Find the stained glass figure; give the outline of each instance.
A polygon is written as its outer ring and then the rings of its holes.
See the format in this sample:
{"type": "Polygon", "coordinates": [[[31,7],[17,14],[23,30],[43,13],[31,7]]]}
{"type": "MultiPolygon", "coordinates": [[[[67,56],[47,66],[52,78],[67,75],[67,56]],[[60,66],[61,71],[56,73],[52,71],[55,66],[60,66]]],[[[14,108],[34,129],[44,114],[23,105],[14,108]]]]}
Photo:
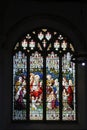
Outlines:
{"type": "Polygon", "coordinates": [[[14,55],[13,58],[13,119],[16,120],[26,120],[26,84],[27,68],[27,58],[24,53],[23,53],[20,51],[14,55]]]}
{"type": "Polygon", "coordinates": [[[75,110],[76,106],[75,95],[75,64],[71,62],[71,54],[68,52],[66,55],[65,53],[62,59],[62,76],[63,74],[62,84],[63,90],[62,95],[63,99],[62,100],[63,104],[63,108],[62,112],[63,114],[62,116],[63,120],[75,120],[76,118],[75,110]]]}
{"type": "Polygon", "coordinates": [[[31,100],[30,107],[30,120],[42,120],[43,118],[43,57],[37,52],[33,53],[30,57],[30,102],[31,100]]]}
{"type": "Polygon", "coordinates": [[[49,120],[59,120],[59,58],[56,53],[55,55],[54,52],[50,52],[52,53],[50,55],[49,53],[46,59],[46,64],[47,62],[46,67],[46,119],[49,120]]]}

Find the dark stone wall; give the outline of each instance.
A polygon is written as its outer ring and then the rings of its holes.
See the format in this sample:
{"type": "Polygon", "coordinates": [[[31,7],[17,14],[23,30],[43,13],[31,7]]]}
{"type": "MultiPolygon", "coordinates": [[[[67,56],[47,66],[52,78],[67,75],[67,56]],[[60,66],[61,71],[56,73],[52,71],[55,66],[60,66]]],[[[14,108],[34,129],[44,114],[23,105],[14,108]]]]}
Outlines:
{"type": "Polygon", "coordinates": [[[12,55],[12,49],[14,45],[19,39],[19,38],[30,30],[36,28],[45,26],[46,27],[51,27],[62,32],[71,39],[71,40],[75,47],[78,52],[86,52],[87,50],[87,3],[85,2],[60,1],[59,2],[55,0],[48,1],[28,0],[6,0],[8,1],[3,0],[1,4],[0,5],[0,105],[0,130],[8,129],[9,130],[42,130],[46,129],[49,130],[74,130],[81,129],[79,130],[87,129],[86,122],[87,118],[87,114],[86,110],[87,108],[86,101],[87,97],[86,93],[87,89],[86,85],[87,85],[86,79],[87,75],[87,66],[83,68],[80,64],[78,67],[78,72],[77,76],[78,82],[78,122],[76,123],[32,123],[28,122],[24,123],[12,123],[11,120],[11,99],[12,79],[12,58],[11,53],[12,55]]]}

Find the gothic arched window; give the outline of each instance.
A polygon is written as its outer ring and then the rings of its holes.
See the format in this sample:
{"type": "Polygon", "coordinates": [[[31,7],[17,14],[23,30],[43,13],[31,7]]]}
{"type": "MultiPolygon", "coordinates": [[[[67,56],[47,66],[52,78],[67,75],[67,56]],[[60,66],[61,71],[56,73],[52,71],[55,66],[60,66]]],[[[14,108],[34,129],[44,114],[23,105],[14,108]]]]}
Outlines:
{"type": "Polygon", "coordinates": [[[42,120],[47,121],[45,120],[68,121],[75,121],[76,119],[76,68],[75,63],[71,62],[71,58],[75,52],[74,48],[69,39],[58,32],[53,30],[54,29],[48,29],[44,28],[42,29],[38,29],[30,32],[21,39],[21,40],[17,42],[14,48],[13,55],[13,94],[12,115],[12,120],[42,120]]]}

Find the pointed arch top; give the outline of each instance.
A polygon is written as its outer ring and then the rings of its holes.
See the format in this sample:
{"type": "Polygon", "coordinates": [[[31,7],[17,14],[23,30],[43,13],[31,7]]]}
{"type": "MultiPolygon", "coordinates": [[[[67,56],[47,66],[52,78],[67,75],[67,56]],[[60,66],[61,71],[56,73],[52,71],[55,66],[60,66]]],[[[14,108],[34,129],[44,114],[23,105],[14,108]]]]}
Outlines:
{"type": "Polygon", "coordinates": [[[62,121],[67,120],[76,121],[76,86],[75,73],[76,75],[75,67],[75,63],[72,63],[71,59],[73,55],[75,52],[75,50],[69,38],[59,31],[53,30],[55,29],[49,28],[44,27],[42,28],[34,29],[25,34],[16,44],[13,49],[13,109],[13,120],[27,120],[31,121],[36,120],[45,120],[43,121],[51,120],[55,120],[62,121]]]}
{"type": "Polygon", "coordinates": [[[15,51],[19,50],[19,48],[24,51],[26,52],[30,52],[31,50],[31,52],[35,50],[42,51],[40,52],[45,51],[54,51],[58,53],[62,53],[63,51],[63,53],[68,51],[74,53],[75,51],[75,49],[69,38],[59,31],[52,29],[44,27],[42,28],[35,29],[31,31],[30,31],[21,38],[16,44],[13,49],[15,51]]]}

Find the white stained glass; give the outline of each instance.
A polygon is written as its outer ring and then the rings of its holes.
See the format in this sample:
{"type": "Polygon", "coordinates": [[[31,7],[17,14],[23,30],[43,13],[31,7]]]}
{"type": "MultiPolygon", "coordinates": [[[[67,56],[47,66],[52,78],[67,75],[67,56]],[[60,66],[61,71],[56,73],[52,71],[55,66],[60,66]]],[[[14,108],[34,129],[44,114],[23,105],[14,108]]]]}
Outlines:
{"type": "Polygon", "coordinates": [[[50,32],[47,32],[47,34],[45,36],[48,41],[51,39],[51,35],[50,32]]]}
{"type": "Polygon", "coordinates": [[[41,41],[44,37],[44,35],[41,31],[38,35],[38,37],[41,41]]]}
{"type": "Polygon", "coordinates": [[[61,46],[63,49],[65,51],[67,47],[67,43],[64,41],[63,41],[61,46]]]}
{"type": "Polygon", "coordinates": [[[32,51],[35,46],[35,43],[32,39],[29,43],[29,47],[30,47],[32,51]]]}
{"type": "Polygon", "coordinates": [[[60,44],[57,39],[54,43],[54,47],[56,51],[57,50],[60,48],[60,44]]]}
{"type": "Polygon", "coordinates": [[[28,43],[25,38],[22,42],[22,46],[24,50],[25,48],[26,50],[28,43]]]}

